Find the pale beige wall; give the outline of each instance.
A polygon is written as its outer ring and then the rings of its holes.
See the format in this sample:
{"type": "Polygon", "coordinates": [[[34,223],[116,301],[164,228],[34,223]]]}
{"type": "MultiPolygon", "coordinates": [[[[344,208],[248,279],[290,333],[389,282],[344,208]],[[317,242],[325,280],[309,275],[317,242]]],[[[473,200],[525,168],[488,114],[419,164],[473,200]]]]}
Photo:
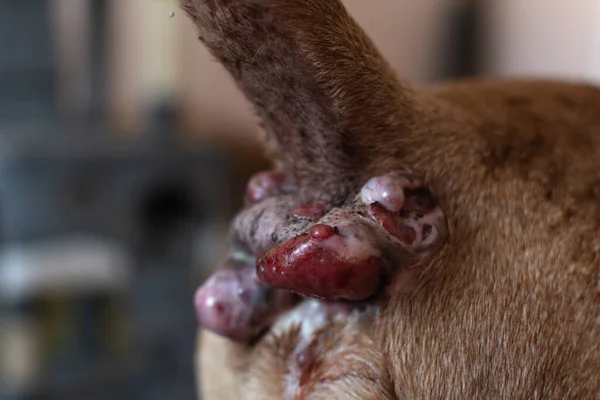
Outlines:
{"type": "Polygon", "coordinates": [[[541,75],[562,78],[582,78],[600,82],[600,0],[486,0],[486,19],[486,65],[490,73],[505,75],[541,75]]]}

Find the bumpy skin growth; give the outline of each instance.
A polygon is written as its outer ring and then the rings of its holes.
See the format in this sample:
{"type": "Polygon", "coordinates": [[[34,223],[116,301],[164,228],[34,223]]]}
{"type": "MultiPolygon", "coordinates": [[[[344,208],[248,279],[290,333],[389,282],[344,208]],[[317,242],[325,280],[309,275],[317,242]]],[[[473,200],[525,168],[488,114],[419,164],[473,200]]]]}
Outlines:
{"type": "Polygon", "coordinates": [[[251,341],[271,326],[277,316],[291,308],[297,302],[297,298],[291,292],[275,289],[260,281],[257,276],[255,258],[241,251],[232,253],[223,266],[215,273],[209,279],[196,293],[195,302],[198,318],[204,328],[237,341],[247,343],[251,341]]]}
{"type": "Polygon", "coordinates": [[[228,338],[243,343],[251,342],[268,328],[280,314],[288,310],[297,303],[298,299],[293,293],[275,288],[260,281],[256,273],[256,257],[272,245],[275,232],[283,228],[285,219],[281,219],[279,213],[291,210],[289,205],[291,197],[284,193],[294,190],[287,184],[284,173],[270,171],[258,174],[250,179],[245,196],[247,208],[233,223],[233,231],[234,243],[222,266],[196,291],[195,302],[198,319],[203,327],[228,338]],[[269,199],[279,198],[273,204],[269,199]]]}
{"type": "MultiPolygon", "coordinates": [[[[262,278],[298,292],[314,295],[337,293],[334,297],[362,297],[371,291],[368,285],[311,283],[297,266],[318,264],[321,243],[337,236],[326,218],[349,207],[366,183],[363,206],[368,207],[365,221],[354,216],[342,220],[349,226],[374,226],[378,233],[369,237],[369,248],[383,253],[382,271],[390,271],[388,288],[368,304],[376,311],[357,309],[335,318],[329,313],[300,312],[306,303],[282,315],[253,347],[220,342],[222,369],[208,368],[202,371],[206,394],[217,393],[215,384],[230,376],[236,380],[227,393],[218,392],[215,398],[297,399],[492,398],[596,398],[600,390],[600,300],[597,293],[600,273],[600,89],[581,84],[534,81],[464,81],[416,90],[398,79],[363,32],[347,14],[340,0],[179,0],[198,27],[201,40],[232,75],[264,121],[268,141],[295,190],[257,204],[279,203],[292,216],[298,202],[331,204],[331,209],[307,219],[281,220],[279,213],[257,225],[257,232],[270,224],[279,233],[293,226],[294,235],[271,238],[245,228],[251,218],[241,216],[235,233],[260,259],[272,260],[295,279],[282,280],[264,273],[262,278]],[[422,178],[423,188],[434,195],[447,220],[447,241],[441,250],[424,251],[412,268],[394,261],[376,239],[388,237],[397,249],[413,241],[428,246],[429,229],[440,216],[420,200],[423,190],[404,190],[404,203],[398,195],[367,205],[380,190],[377,182],[369,186],[370,179],[407,168],[422,178]],[[296,364],[297,348],[310,349],[313,342],[325,359],[296,364]],[[304,243],[311,251],[290,260],[285,251],[295,252],[304,243]],[[290,365],[301,366],[300,379],[290,379],[290,365]],[[400,204],[411,205],[405,213],[394,214],[400,204]]],[[[362,263],[348,262],[347,253],[327,250],[326,265],[351,271],[362,263]]]]}
{"type": "Polygon", "coordinates": [[[199,320],[204,327],[234,340],[245,342],[251,342],[282,313],[288,310],[295,304],[292,292],[300,295],[328,300],[366,300],[380,293],[388,277],[392,275],[407,276],[404,271],[424,256],[443,245],[447,231],[445,218],[435,199],[422,187],[422,183],[406,172],[396,171],[372,178],[352,200],[343,205],[331,208],[326,203],[298,204],[298,199],[284,191],[285,179],[280,173],[272,172],[261,173],[249,181],[246,198],[255,199],[234,221],[233,229],[239,249],[231,252],[224,265],[197,292],[195,301],[199,320]],[[262,196],[253,195],[258,192],[257,185],[262,196]]]}
{"type": "Polygon", "coordinates": [[[308,296],[331,300],[364,300],[379,293],[387,277],[393,274],[403,275],[404,271],[424,255],[430,254],[444,243],[447,230],[444,214],[431,194],[423,188],[421,183],[406,173],[395,171],[371,179],[353,200],[333,209],[297,235],[263,254],[258,263],[258,276],[264,281],[275,287],[286,289],[308,296]]]}

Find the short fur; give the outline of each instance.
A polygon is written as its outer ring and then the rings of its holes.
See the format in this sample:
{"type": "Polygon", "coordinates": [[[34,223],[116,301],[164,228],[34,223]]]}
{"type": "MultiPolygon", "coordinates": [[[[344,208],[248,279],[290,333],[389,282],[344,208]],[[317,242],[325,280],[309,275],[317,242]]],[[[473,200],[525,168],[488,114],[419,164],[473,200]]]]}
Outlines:
{"type": "MultiPolygon", "coordinates": [[[[388,288],[386,309],[375,332],[357,334],[357,359],[376,365],[377,377],[341,373],[333,386],[315,390],[311,398],[353,399],[358,398],[506,398],[525,399],[560,398],[597,398],[600,391],[600,236],[600,89],[582,84],[533,81],[470,80],[417,90],[398,78],[338,0],[180,0],[181,5],[198,26],[201,39],[234,77],[263,119],[269,142],[282,165],[308,197],[328,197],[340,203],[371,176],[404,166],[421,173],[446,212],[451,233],[444,249],[419,268],[419,289],[409,295],[399,294],[393,284],[388,288]]],[[[237,374],[243,398],[282,399],[280,377],[285,373],[287,352],[295,340],[292,331],[288,337],[267,337],[254,348],[231,356],[240,366],[223,365],[220,375],[237,374]]],[[[338,342],[346,337],[333,327],[329,333],[338,342]]],[[[227,352],[238,346],[221,342],[227,352]]]]}

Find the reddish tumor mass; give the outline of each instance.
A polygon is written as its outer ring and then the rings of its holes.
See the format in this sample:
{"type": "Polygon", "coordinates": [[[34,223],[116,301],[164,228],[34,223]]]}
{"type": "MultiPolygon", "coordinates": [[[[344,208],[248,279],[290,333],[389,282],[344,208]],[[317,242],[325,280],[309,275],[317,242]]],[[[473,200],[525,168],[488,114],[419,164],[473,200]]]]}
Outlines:
{"type": "Polygon", "coordinates": [[[311,238],[318,240],[325,240],[335,235],[335,230],[332,226],[322,224],[318,224],[311,229],[310,234],[311,238]]]}
{"type": "Polygon", "coordinates": [[[368,210],[369,216],[379,223],[387,232],[394,236],[398,237],[398,217],[393,213],[386,209],[378,203],[375,203],[370,205],[368,210]]]}
{"type": "Polygon", "coordinates": [[[275,287],[292,291],[305,296],[321,298],[327,300],[362,300],[371,296],[379,289],[380,281],[381,259],[376,257],[366,259],[348,260],[320,245],[320,241],[314,240],[308,235],[303,235],[292,239],[266,252],[258,263],[257,273],[260,279],[266,283],[275,287]]]}
{"type": "Polygon", "coordinates": [[[415,241],[417,237],[415,229],[409,226],[401,226],[398,238],[401,242],[407,245],[412,245],[415,241]]]}

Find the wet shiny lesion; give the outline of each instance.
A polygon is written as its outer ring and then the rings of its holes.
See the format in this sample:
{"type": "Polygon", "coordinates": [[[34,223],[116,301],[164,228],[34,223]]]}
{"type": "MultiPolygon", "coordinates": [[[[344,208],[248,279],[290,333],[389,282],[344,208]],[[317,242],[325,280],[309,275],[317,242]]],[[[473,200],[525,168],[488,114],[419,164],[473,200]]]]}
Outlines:
{"type": "Polygon", "coordinates": [[[232,225],[237,246],[230,254],[223,266],[197,293],[196,304],[200,322],[209,329],[238,341],[249,341],[260,331],[265,329],[282,313],[295,306],[299,299],[297,295],[332,301],[336,300],[361,301],[377,295],[384,285],[382,278],[415,259],[407,256],[407,252],[427,249],[439,242],[445,233],[445,217],[434,196],[414,176],[402,171],[393,171],[387,174],[369,179],[352,200],[336,207],[325,201],[302,203],[288,190],[283,189],[285,179],[280,175],[266,173],[250,181],[247,207],[239,213],[232,225]]]}

